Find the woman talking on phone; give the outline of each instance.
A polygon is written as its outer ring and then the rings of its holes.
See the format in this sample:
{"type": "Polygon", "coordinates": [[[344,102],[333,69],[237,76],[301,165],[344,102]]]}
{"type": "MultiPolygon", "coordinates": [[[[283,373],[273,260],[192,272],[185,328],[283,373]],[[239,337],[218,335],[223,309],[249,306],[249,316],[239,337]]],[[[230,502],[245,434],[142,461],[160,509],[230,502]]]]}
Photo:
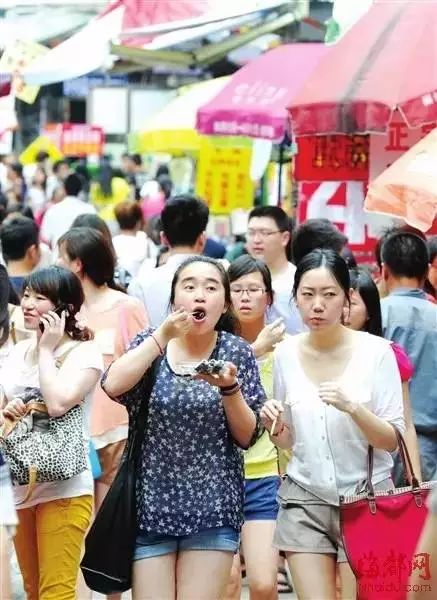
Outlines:
{"type": "MultiPolygon", "coordinates": [[[[27,402],[44,402],[50,420],[62,419],[71,409],[79,406],[82,419],[76,446],[72,446],[72,454],[83,445],[83,469],[74,476],[67,479],[37,483],[33,486],[14,484],[14,493],[19,522],[14,542],[28,600],[73,600],[76,596],[76,583],[83,540],[90,521],[92,509],[93,480],[89,464],[86,460],[89,436],[87,422],[90,409],[91,394],[103,368],[101,353],[92,340],[92,332],[85,328],[78,329],[76,315],[84,301],[80,280],[68,270],[55,266],[33,272],[25,281],[21,304],[26,329],[36,332],[37,337],[19,342],[15,345],[4,363],[0,376],[6,402],[2,411],[3,420],[15,420],[25,416],[27,402]]],[[[66,443],[74,443],[66,436],[66,443]]]]}
{"type": "Polygon", "coordinates": [[[274,400],[267,401],[261,412],[262,420],[271,433],[271,438],[279,447],[292,448],[293,456],[287,467],[287,475],[278,492],[280,506],[274,538],[275,547],[286,552],[297,596],[304,599],[336,598],[336,568],[337,562],[341,581],[341,598],[353,599],[357,596],[355,579],[347,561],[340,535],[339,514],[340,496],[359,493],[365,488],[368,445],[374,446],[373,485],[379,491],[394,488],[391,478],[392,461],[391,453],[398,447],[393,426],[404,432],[401,379],[394,354],[388,342],[374,335],[349,329],[342,324],[344,312],[349,308],[350,277],[345,261],[333,251],[320,249],[311,252],[298,263],[294,283],[294,297],[309,332],[288,338],[276,348],[274,359],[274,400]]]}
{"type": "Polygon", "coordinates": [[[138,600],[175,599],[184,600],[221,598],[228,580],[234,555],[239,546],[239,535],[243,519],[243,460],[241,448],[247,448],[256,440],[258,428],[258,412],[265,398],[253,352],[248,343],[229,332],[232,328],[231,298],[228,278],[222,266],[212,259],[196,256],[185,260],[175,273],[172,283],[170,302],[173,311],[156,330],[147,329],[135,338],[129,351],[110,366],[101,382],[105,391],[127,407],[132,419],[143,399],[142,384],[146,372],[156,358],[162,355],[149,401],[149,417],[143,443],[137,482],[137,512],[138,530],[133,568],[133,599],[138,600]],[[207,358],[225,362],[217,374],[184,374],[187,363],[193,367],[207,358]]]}

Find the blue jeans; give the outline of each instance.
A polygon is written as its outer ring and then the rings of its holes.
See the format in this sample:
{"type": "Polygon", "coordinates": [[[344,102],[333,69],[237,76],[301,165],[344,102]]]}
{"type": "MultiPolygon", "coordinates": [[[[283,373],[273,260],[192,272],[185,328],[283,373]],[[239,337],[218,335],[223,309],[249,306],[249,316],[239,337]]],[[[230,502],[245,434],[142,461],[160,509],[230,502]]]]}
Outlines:
{"type": "Polygon", "coordinates": [[[134,561],[189,550],[205,550],[226,551],[235,553],[239,550],[240,537],[238,532],[230,527],[219,527],[202,530],[191,535],[175,536],[165,534],[149,532],[141,532],[137,535],[134,556],[134,561]]]}

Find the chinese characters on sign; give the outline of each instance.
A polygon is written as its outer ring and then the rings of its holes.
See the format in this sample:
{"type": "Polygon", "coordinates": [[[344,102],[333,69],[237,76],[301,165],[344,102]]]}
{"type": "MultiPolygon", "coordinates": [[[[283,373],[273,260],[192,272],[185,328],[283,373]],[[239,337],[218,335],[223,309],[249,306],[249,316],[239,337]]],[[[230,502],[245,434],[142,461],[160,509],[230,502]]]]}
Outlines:
{"type": "Polygon", "coordinates": [[[214,134],[219,135],[230,135],[241,136],[258,137],[271,140],[275,140],[277,136],[274,126],[268,125],[264,125],[253,122],[240,123],[236,121],[214,121],[213,126],[214,134]]]}
{"type": "Polygon", "coordinates": [[[430,124],[417,129],[409,129],[405,122],[399,114],[395,114],[390,123],[386,134],[372,134],[370,137],[370,180],[372,180],[380,174],[406,151],[408,150],[435,128],[436,123],[430,124]]]}
{"type": "Polygon", "coordinates": [[[233,210],[237,208],[249,209],[253,205],[254,185],[249,177],[251,156],[251,146],[225,146],[215,145],[206,139],[200,151],[197,171],[196,192],[200,197],[204,198],[213,214],[228,214],[233,210]]]}
{"type": "Polygon", "coordinates": [[[365,135],[333,135],[329,136],[311,136],[297,138],[298,152],[296,159],[295,175],[297,180],[304,181],[368,181],[369,173],[369,137],[365,135]]]}
{"type": "Polygon", "coordinates": [[[361,181],[326,181],[322,182],[299,182],[299,194],[298,217],[299,223],[311,218],[326,218],[335,223],[348,238],[350,247],[357,255],[358,260],[373,259],[372,255],[381,227],[381,218],[377,215],[364,212],[363,206],[367,183],[361,181]]]}
{"type": "Polygon", "coordinates": [[[48,124],[45,129],[44,133],[48,137],[60,148],[64,155],[69,156],[88,156],[93,155],[97,156],[102,155],[105,138],[103,130],[99,127],[83,124],[74,124],[64,123],[62,124],[48,124]]]}
{"type": "Polygon", "coordinates": [[[46,54],[50,50],[46,47],[33,41],[16,40],[15,42],[7,47],[0,60],[0,72],[12,73],[12,90],[17,98],[29,104],[33,104],[39,91],[39,86],[25,84],[21,75],[21,73],[37,59],[46,54]]]}

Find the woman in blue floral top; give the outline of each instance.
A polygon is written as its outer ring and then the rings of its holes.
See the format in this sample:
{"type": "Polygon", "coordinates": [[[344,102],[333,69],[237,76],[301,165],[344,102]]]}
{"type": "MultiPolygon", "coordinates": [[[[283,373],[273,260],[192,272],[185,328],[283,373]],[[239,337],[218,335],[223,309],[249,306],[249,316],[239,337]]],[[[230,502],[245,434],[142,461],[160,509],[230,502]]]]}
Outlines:
{"type": "Polygon", "coordinates": [[[227,331],[231,322],[231,298],[227,275],[219,262],[197,255],[186,260],[176,272],[172,284],[170,301],[173,311],[158,329],[143,331],[132,341],[129,352],[113,363],[102,383],[106,392],[126,405],[132,417],[140,407],[145,373],[155,359],[162,354],[150,400],[149,416],[137,481],[138,534],[133,569],[133,598],[142,600],[159,598],[184,600],[220,598],[226,587],[234,554],[238,549],[243,516],[244,475],[241,448],[248,448],[256,439],[258,431],[258,413],[265,398],[254,355],[248,343],[227,331]],[[197,363],[208,358],[226,361],[219,375],[183,375],[182,364],[197,363]]]}

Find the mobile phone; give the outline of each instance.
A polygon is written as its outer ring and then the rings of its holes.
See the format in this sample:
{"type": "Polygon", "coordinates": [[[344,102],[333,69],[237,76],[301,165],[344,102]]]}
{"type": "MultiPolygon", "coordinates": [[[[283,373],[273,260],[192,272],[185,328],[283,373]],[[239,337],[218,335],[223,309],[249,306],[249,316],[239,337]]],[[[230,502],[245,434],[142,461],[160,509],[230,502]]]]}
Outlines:
{"type": "MultiPolygon", "coordinates": [[[[68,305],[64,303],[59,304],[54,310],[55,313],[60,317],[61,317],[62,313],[65,309],[66,312],[68,312],[68,305]]],[[[42,334],[44,331],[44,323],[42,322],[39,323],[39,328],[42,334]]]]}

